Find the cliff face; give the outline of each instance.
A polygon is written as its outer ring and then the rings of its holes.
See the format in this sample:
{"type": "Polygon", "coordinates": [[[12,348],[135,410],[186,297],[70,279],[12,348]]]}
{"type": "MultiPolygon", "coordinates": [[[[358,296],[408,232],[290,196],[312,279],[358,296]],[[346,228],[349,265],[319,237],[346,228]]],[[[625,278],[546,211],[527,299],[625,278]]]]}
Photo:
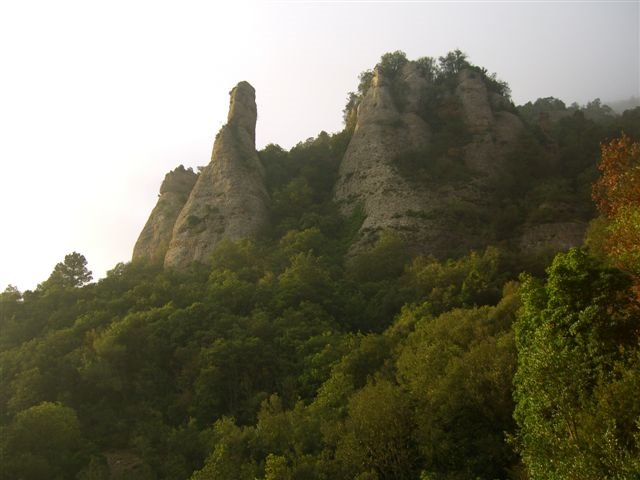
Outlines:
{"type": "Polygon", "coordinates": [[[223,239],[237,239],[256,236],[268,223],[268,209],[269,201],[264,182],[264,171],[255,149],[255,129],[257,114],[254,88],[246,82],[241,82],[230,92],[231,100],[227,123],[218,134],[214,143],[211,161],[203,170],[176,220],[164,263],[166,267],[184,268],[194,261],[204,262],[217,244],[223,239]]]}
{"type": "Polygon", "coordinates": [[[372,240],[371,235],[382,229],[389,228],[400,230],[413,226],[416,220],[407,216],[407,212],[426,202],[423,193],[412,187],[409,181],[399,173],[393,162],[399,155],[420,149],[428,144],[430,136],[429,126],[414,111],[419,101],[419,91],[426,81],[406,67],[403,72],[403,80],[409,80],[412,98],[405,111],[401,111],[392,97],[390,81],[379,70],[375,70],[371,86],[358,106],[357,121],[353,135],[339,169],[339,175],[335,190],[335,199],[340,205],[343,213],[349,215],[357,208],[363,208],[366,217],[362,226],[360,243],[365,244],[372,240]]]}
{"type": "Polygon", "coordinates": [[[471,140],[464,150],[464,165],[478,175],[493,176],[505,168],[506,157],[522,132],[524,126],[518,116],[508,111],[509,103],[505,98],[488,90],[485,83],[479,74],[470,70],[463,70],[458,76],[458,84],[455,90],[455,94],[461,104],[464,115],[464,121],[471,135],[471,140]]]}
{"type": "Polygon", "coordinates": [[[198,176],[190,169],[185,169],[182,165],[172,171],[167,173],[161,186],[159,198],[135,245],[133,253],[133,260],[142,260],[152,263],[163,263],[165,255],[172,237],[173,230],[177,217],[186,202],[198,176]]]}
{"type": "MultiPolygon", "coordinates": [[[[566,201],[567,191],[575,200],[578,191],[571,193],[571,178],[551,178],[562,166],[552,141],[540,141],[523,122],[511,102],[499,93],[506,90],[482,69],[468,65],[434,74],[425,63],[405,61],[400,64],[377,66],[371,76],[364,76],[357,102],[354,129],[342,159],[334,189],[334,198],[343,214],[364,218],[350,251],[356,253],[374,243],[382,230],[390,229],[400,234],[414,253],[425,253],[440,257],[454,256],[492,244],[507,244],[528,252],[563,249],[581,242],[587,219],[566,201]]],[[[184,268],[194,261],[205,263],[215,246],[223,239],[256,238],[269,224],[270,201],[265,184],[265,172],[255,148],[256,105],[254,88],[242,81],[232,90],[227,124],[220,130],[214,143],[211,161],[198,176],[180,167],[166,176],[157,205],[137,241],[132,258],[156,262],[172,268],[184,268]]],[[[349,131],[341,133],[346,141],[349,131]]]]}
{"type": "Polygon", "coordinates": [[[468,70],[461,71],[454,80],[455,85],[445,88],[437,86],[420,73],[416,63],[408,62],[393,80],[387,79],[379,69],[375,69],[372,83],[358,106],[356,127],[340,168],[334,197],[346,215],[361,207],[366,215],[355,250],[365,247],[376,239],[381,229],[392,229],[401,233],[413,249],[439,256],[451,251],[452,243],[463,250],[480,246],[487,235],[479,235],[481,218],[456,218],[456,212],[467,217],[488,203],[487,191],[496,174],[504,165],[510,149],[524,128],[518,117],[506,110],[511,104],[498,94],[489,92],[479,73],[468,70]]]}

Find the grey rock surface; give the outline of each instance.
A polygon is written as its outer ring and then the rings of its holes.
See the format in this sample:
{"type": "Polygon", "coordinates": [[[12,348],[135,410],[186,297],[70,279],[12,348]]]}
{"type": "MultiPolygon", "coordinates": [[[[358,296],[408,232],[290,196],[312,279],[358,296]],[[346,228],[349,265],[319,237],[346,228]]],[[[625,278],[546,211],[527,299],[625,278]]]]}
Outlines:
{"type": "Polygon", "coordinates": [[[161,186],[158,200],[143,229],[135,245],[133,252],[133,261],[140,260],[155,263],[162,264],[173,234],[173,228],[177,218],[197,180],[198,175],[190,169],[185,169],[182,165],[172,171],[167,173],[161,186]]]}
{"type": "Polygon", "coordinates": [[[487,235],[478,231],[478,221],[447,216],[452,212],[472,211],[494,199],[487,192],[491,181],[504,163],[511,147],[522,131],[523,125],[517,116],[503,109],[510,104],[507,100],[488,91],[480,74],[465,70],[459,73],[450,103],[458,106],[469,136],[468,142],[462,147],[439,152],[432,148],[434,130],[425,113],[425,98],[432,84],[418,72],[415,62],[408,62],[394,81],[400,82],[405,96],[399,102],[390,83],[376,68],[371,85],[358,106],[355,130],[340,167],[334,196],[344,215],[350,215],[358,208],[362,209],[366,217],[360,229],[360,236],[353,248],[356,251],[371,244],[383,229],[391,229],[401,233],[412,250],[439,256],[451,251],[452,245],[457,245],[460,251],[481,246],[487,235]],[[461,162],[472,177],[462,182],[437,181],[427,182],[414,178],[411,172],[402,171],[397,159],[413,154],[420,155],[425,162],[461,162]]]}
{"type": "Polygon", "coordinates": [[[193,262],[207,263],[209,254],[222,239],[255,238],[269,223],[269,200],[264,181],[264,169],[255,150],[255,129],[257,114],[254,88],[246,82],[241,82],[230,92],[231,98],[227,125],[222,127],[215,140],[210,163],[203,169],[187,201],[176,219],[171,240],[164,261],[165,267],[184,268],[193,262]]]}

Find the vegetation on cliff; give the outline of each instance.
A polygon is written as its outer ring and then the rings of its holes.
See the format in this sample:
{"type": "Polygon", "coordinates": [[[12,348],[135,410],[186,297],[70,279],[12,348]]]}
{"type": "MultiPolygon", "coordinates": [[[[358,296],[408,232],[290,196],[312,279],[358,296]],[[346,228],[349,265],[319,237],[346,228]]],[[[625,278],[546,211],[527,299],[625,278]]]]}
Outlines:
{"type": "MultiPolygon", "coordinates": [[[[269,229],[259,239],[219,242],[207,263],[173,271],[143,260],[119,265],[94,284],[84,256],[70,253],[34,291],[21,292],[10,286],[0,296],[0,479],[267,479],[550,479],[554,478],[623,479],[640,476],[640,322],[637,244],[639,178],[637,172],[640,109],[601,123],[578,108],[549,121],[544,108],[565,112],[566,107],[546,98],[528,118],[521,146],[513,154],[513,170],[504,171],[494,186],[504,200],[485,212],[482,222],[497,222],[506,231],[543,219],[587,220],[596,213],[588,203],[591,184],[599,177],[593,193],[603,216],[592,224],[584,248],[563,252],[524,253],[518,246],[486,236],[486,248],[440,259],[410,252],[400,231],[384,230],[369,250],[349,251],[366,216],[361,208],[343,217],[333,199],[333,187],[352,132],[319,135],[287,151],[273,144],[258,153],[265,170],[265,187],[271,200],[269,229]],[[552,163],[531,145],[551,146],[556,155],[552,163]],[[623,126],[628,136],[609,141],[623,126]]],[[[441,209],[448,223],[461,222],[477,214],[446,203],[441,209]]],[[[390,68],[403,59],[396,53],[386,57],[390,68]]],[[[454,52],[450,68],[462,57],[454,52]]],[[[436,64],[423,60],[425,70],[436,64]]]]}

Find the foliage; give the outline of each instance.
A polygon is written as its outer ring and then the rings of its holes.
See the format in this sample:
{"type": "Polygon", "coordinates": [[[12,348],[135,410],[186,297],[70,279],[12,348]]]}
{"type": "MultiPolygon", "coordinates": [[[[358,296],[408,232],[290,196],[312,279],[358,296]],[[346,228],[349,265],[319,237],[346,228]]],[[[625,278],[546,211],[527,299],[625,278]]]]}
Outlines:
{"type": "Polygon", "coordinates": [[[434,319],[419,318],[414,332],[409,335],[397,359],[398,376],[415,409],[416,425],[414,435],[420,448],[423,469],[438,478],[505,478],[518,460],[504,439],[504,432],[514,432],[514,423],[512,417],[511,382],[516,360],[511,323],[519,304],[513,288],[497,307],[488,307],[452,310],[434,319]],[[494,458],[488,463],[485,458],[494,458]]]}
{"type": "MultiPolygon", "coordinates": [[[[533,109],[557,111],[562,117],[545,125],[530,123],[508,158],[509,166],[486,192],[501,199],[485,209],[464,201],[439,201],[430,211],[408,210],[407,216],[436,216],[454,241],[459,228],[472,226],[488,245],[495,239],[488,232],[496,226],[501,244],[441,259],[413,254],[399,232],[383,231],[367,249],[350,250],[366,215],[362,206],[344,219],[332,199],[339,164],[351,137],[350,127],[334,135],[322,132],[287,151],[273,144],[260,151],[272,204],[272,228],[262,239],[220,242],[207,263],[179,273],[140,263],[119,264],[94,284],[83,255],[70,253],[35,291],[21,292],[9,285],[0,299],[0,478],[114,478],[113,458],[129,458],[137,467],[128,478],[187,479],[231,478],[292,479],[524,479],[520,457],[535,478],[634,478],[638,470],[640,355],[638,349],[638,305],[629,293],[630,277],[578,251],[557,257],[544,280],[527,277],[522,288],[512,281],[522,269],[542,274],[542,257],[530,259],[508,241],[523,223],[590,218],[589,185],[595,179],[598,142],[623,128],[638,135],[640,109],[605,122],[554,99],[544,99],[533,109]],[[515,333],[512,326],[524,298],[515,333]]],[[[473,179],[461,162],[469,137],[454,90],[458,73],[465,68],[482,77],[489,90],[507,96],[508,87],[455,50],[438,60],[423,57],[414,64],[429,84],[420,113],[432,125],[431,149],[396,159],[407,178],[462,189],[473,179]]],[[[607,190],[596,187],[617,211],[593,226],[588,245],[610,265],[601,238],[619,234],[611,226],[637,189],[629,182],[631,144],[607,146],[607,190]]],[[[390,80],[398,103],[402,104],[404,52],[384,54],[378,67],[390,80]]],[[[352,98],[349,120],[374,78],[368,70],[352,98]]],[[[590,110],[604,113],[603,105],[592,104],[590,110]]],[[[633,257],[622,267],[633,272],[633,257]]]]}
{"type": "Polygon", "coordinates": [[[609,144],[602,145],[601,161],[598,166],[602,174],[593,187],[593,197],[599,210],[609,221],[608,230],[608,237],[605,243],[606,250],[615,265],[633,275],[638,289],[638,294],[640,299],[640,143],[633,143],[624,133],[620,138],[612,140],[609,144]]]}
{"type": "Polygon", "coordinates": [[[445,77],[452,77],[456,75],[470,64],[467,60],[467,55],[458,49],[456,50],[449,52],[444,56],[439,57],[438,62],[440,76],[445,77]]]}
{"type": "Polygon", "coordinates": [[[0,478],[7,479],[21,478],[27,480],[37,480],[45,478],[60,480],[68,478],[69,472],[74,472],[85,460],[85,447],[76,413],[73,409],[57,403],[44,402],[19,412],[0,437],[0,461],[2,465],[0,472],[0,478]]]}
{"type": "Polygon", "coordinates": [[[563,478],[605,479],[632,478],[640,473],[640,465],[637,460],[640,449],[640,404],[630,391],[637,386],[640,330],[640,307],[630,296],[630,279],[620,271],[604,268],[580,250],[575,250],[557,256],[548,271],[549,277],[544,284],[528,277],[522,288],[523,307],[515,328],[518,353],[518,367],[515,377],[515,415],[520,431],[517,438],[520,452],[532,478],[548,479],[563,478]]]}
{"type": "MultiPolygon", "coordinates": [[[[449,52],[444,56],[439,57],[437,61],[431,57],[421,57],[413,62],[419,74],[427,81],[429,86],[424,93],[430,98],[427,103],[437,100],[450,99],[452,91],[455,89],[459,73],[466,69],[474,72],[482,78],[489,91],[493,92],[510,99],[510,90],[507,83],[497,78],[495,73],[490,75],[487,70],[470,63],[465,53],[457,49],[449,52]]],[[[343,111],[343,118],[346,131],[353,132],[357,121],[357,108],[371,86],[376,71],[385,78],[392,97],[398,109],[402,110],[406,103],[406,86],[402,74],[403,67],[409,62],[406,55],[403,51],[395,51],[383,54],[375,69],[363,71],[359,77],[359,84],[356,92],[349,92],[346,105],[343,111]]]]}
{"type": "Polygon", "coordinates": [[[86,258],[77,252],[74,252],[65,256],[64,261],[57,264],[49,278],[39,286],[39,289],[45,291],[54,288],[77,288],[91,281],[92,279],[92,272],[88,270],[86,258]]]}

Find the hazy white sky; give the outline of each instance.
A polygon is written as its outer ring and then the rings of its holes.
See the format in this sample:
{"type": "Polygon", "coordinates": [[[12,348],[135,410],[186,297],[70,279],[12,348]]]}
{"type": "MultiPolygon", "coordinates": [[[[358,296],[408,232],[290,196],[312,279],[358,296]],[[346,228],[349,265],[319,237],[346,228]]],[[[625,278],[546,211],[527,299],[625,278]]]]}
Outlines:
{"type": "Polygon", "coordinates": [[[0,290],[10,283],[27,290],[47,278],[56,263],[73,250],[85,255],[96,278],[120,261],[128,261],[136,238],[155,203],[164,173],[180,164],[193,167],[208,164],[213,138],[226,119],[229,90],[242,79],[256,87],[258,108],[258,147],[275,142],[287,148],[322,131],[339,131],[347,92],[356,88],[360,71],[373,67],[383,53],[401,49],[411,58],[442,55],[455,48],[465,51],[472,62],[485,67],[510,84],[516,104],[547,96],[584,103],[597,97],[607,100],[640,95],[640,10],[638,1],[566,2],[416,2],[324,2],[265,2],[181,1],[5,0],[0,3],[0,277],[0,290]]]}

